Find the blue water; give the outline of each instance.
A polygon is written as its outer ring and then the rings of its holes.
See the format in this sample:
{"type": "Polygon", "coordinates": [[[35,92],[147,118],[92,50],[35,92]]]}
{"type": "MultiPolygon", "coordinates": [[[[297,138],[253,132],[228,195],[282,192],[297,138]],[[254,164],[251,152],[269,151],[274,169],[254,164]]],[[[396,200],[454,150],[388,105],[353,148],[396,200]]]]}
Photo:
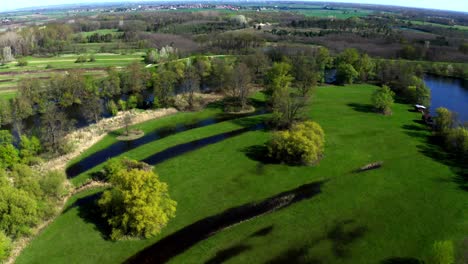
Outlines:
{"type": "Polygon", "coordinates": [[[430,88],[431,92],[431,103],[430,110],[432,115],[435,115],[435,110],[439,107],[443,107],[447,108],[452,111],[457,113],[458,120],[462,123],[468,122],[468,81],[463,80],[459,79],[442,77],[436,76],[428,75],[424,77],[425,84],[430,88]]]}

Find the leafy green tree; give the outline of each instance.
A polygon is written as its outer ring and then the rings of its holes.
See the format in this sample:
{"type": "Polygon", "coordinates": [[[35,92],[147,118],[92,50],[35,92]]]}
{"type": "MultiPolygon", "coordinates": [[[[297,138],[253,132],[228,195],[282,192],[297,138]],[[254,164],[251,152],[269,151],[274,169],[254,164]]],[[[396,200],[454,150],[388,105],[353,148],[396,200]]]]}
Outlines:
{"type": "Polygon", "coordinates": [[[9,124],[13,121],[11,107],[9,100],[1,99],[0,100],[0,123],[1,125],[5,125],[9,124]]]}
{"type": "Polygon", "coordinates": [[[121,80],[119,74],[115,69],[116,68],[108,68],[107,71],[107,77],[102,81],[101,85],[102,89],[101,94],[106,97],[111,98],[121,94],[121,80]]]}
{"type": "Polygon", "coordinates": [[[133,95],[129,96],[129,97],[127,101],[127,108],[130,109],[135,109],[138,105],[138,101],[139,101],[137,96],[136,95],[133,95]]]}
{"type": "Polygon", "coordinates": [[[458,127],[449,130],[445,138],[446,147],[452,152],[459,156],[460,157],[462,157],[462,163],[464,158],[465,165],[466,164],[468,164],[468,129],[464,127],[458,127]]]}
{"type": "Polygon", "coordinates": [[[233,68],[231,64],[229,63],[224,59],[214,58],[212,62],[212,69],[210,79],[211,88],[216,91],[226,91],[228,87],[231,83],[231,79],[233,72],[233,68]]]}
{"type": "Polygon", "coordinates": [[[33,176],[33,171],[29,166],[22,164],[15,164],[11,170],[10,176],[14,183],[14,187],[18,189],[26,192],[33,198],[37,200],[43,195],[43,193],[40,187],[37,177],[33,176]]]}
{"type": "Polygon", "coordinates": [[[9,256],[11,248],[11,240],[1,229],[0,232],[0,262],[4,260],[9,256]]]}
{"type": "Polygon", "coordinates": [[[174,89],[177,82],[177,74],[169,70],[167,70],[163,67],[159,67],[157,72],[153,76],[153,86],[154,94],[157,99],[161,107],[167,107],[171,106],[171,98],[173,95],[174,89]]]}
{"type": "Polygon", "coordinates": [[[442,134],[446,134],[454,125],[454,116],[452,112],[446,108],[440,107],[436,109],[436,116],[434,117],[435,125],[435,129],[438,133],[442,134]]]}
{"type": "Polygon", "coordinates": [[[291,90],[291,85],[294,78],[290,75],[291,65],[282,61],[281,63],[274,63],[267,75],[268,85],[268,93],[271,94],[269,100],[273,110],[273,121],[276,126],[280,128],[289,127],[293,124],[293,122],[299,119],[306,104],[307,106],[308,98],[298,95],[291,90]]]}
{"type": "Polygon", "coordinates": [[[291,64],[284,62],[275,62],[271,68],[266,75],[267,93],[272,94],[276,90],[280,88],[285,88],[290,89],[291,85],[294,78],[291,74],[291,70],[292,68],[291,64]]]}
{"type": "Polygon", "coordinates": [[[345,63],[340,63],[337,68],[336,78],[337,78],[338,83],[343,84],[352,84],[359,76],[359,74],[354,68],[351,64],[345,63]]]}
{"type": "Polygon", "coordinates": [[[31,227],[38,221],[38,210],[36,201],[25,191],[16,189],[8,185],[0,186],[0,230],[3,230],[7,235],[15,237],[29,233],[31,227]]]}
{"type": "Polygon", "coordinates": [[[124,93],[139,93],[145,89],[148,81],[148,75],[146,71],[139,62],[134,62],[126,67],[125,71],[122,73],[121,78],[122,84],[121,86],[124,93]]]}
{"type": "Polygon", "coordinates": [[[29,137],[22,135],[20,138],[20,155],[23,161],[27,164],[37,156],[42,150],[42,146],[40,141],[37,137],[33,136],[29,137]]]}
{"type": "Polygon", "coordinates": [[[356,69],[358,72],[360,81],[365,82],[369,80],[369,79],[373,79],[375,75],[375,65],[372,59],[367,54],[363,54],[359,59],[357,62],[357,66],[356,69]]]}
{"type": "Polygon", "coordinates": [[[323,154],[325,141],[325,136],[323,130],[319,124],[311,121],[294,124],[289,130],[276,132],[273,134],[273,138],[267,143],[269,157],[279,161],[291,164],[307,164],[309,165],[318,163],[323,154]]]}
{"type": "Polygon", "coordinates": [[[337,65],[342,64],[349,64],[353,66],[356,69],[360,58],[360,55],[357,49],[353,48],[348,48],[344,50],[343,51],[343,52],[339,54],[336,60],[337,65]]]}
{"type": "Polygon", "coordinates": [[[5,145],[0,145],[0,168],[11,168],[12,166],[20,161],[19,155],[19,151],[11,144],[3,144],[5,145]]]}
{"type": "Polygon", "coordinates": [[[13,137],[9,130],[0,130],[0,145],[14,144],[13,143],[13,137]]]}
{"type": "Polygon", "coordinates": [[[112,100],[108,101],[106,105],[107,109],[112,115],[112,116],[116,116],[118,112],[118,108],[115,102],[113,101],[115,100],[112,100]]]}
{"type": "Polygon", "coordinates": [[[394,93],[388,86],[384,86],[380,88],[374,91],[374,92],[371,99],[372,99],[373,106],[380,112],[386,115],[390,115],[392,112],[391,108],[394,102],[394,93]]]}
{"type": "Polygon", "coordinates": [[[176,202],[170,199],[167,184],[160,181],[158,175],[150,169],[127,168],[124,165],[124,169],[118,168],[110,175],[107,175],[112,186],[110,190],[105,191],[97,203],[102,210],[102,214],[112,228],[111,238],[114,240],[122,238],[123,236],[150,237],[158,234],[171,218],[175,217],[176,206],[176,202]]]}

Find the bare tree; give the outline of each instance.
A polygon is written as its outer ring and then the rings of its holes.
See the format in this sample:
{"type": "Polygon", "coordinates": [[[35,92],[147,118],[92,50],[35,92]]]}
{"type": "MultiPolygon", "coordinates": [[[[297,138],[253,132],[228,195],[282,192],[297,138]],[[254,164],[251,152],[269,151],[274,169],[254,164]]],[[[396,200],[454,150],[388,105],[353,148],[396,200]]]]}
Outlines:
{"type": "Polygon", "coordinates": [[[236,66],[233,72],[232,85],[232,96],[237,97],[239,101],[241,107],[243,110],[246,106],[248,97],[251,91],[251,83],[252,77],[249,67],[244,63],[240,63],[236,65],[236,66]]]}

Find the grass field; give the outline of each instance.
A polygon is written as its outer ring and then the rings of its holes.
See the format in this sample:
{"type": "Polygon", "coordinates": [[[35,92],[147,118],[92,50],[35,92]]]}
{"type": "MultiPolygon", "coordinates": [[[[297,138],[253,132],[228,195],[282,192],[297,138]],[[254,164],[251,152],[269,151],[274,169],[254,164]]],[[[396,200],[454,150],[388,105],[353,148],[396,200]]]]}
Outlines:
{"type": "Polygon", "coordinates": [[[319,17],[323,18],[330,17],[341,19],[346,19],[352,17],[359,17],[366,16],[372,13],[373,12],[369,10],[357,9],[336,9],[332,10],[324,9],[306,9],[302,10],[298,10],[297,12],[306,16],[313,17],[319,17]]]}
{"type": "Polygon", "coordinates": [[[419,25],[428,25],[442,27],[447,28],[451,28],[461,30],[468,30],[468,26],[458,25],[453,25],[453,26],[441,24],[429,22],[413,20],[409,20],[412,24],[419,25]]]}
{"type": "MultiPolygon", "coordinates": [[[[195,244],[189,249],[173,258],[171,263],[218,263],[225,261],[232,263],[378,263],[382,260],[397,257],[424,258],[435,240],[454,240],[458,247],[468,231],[468,207],[466,203],[468,195],[454,180],[456,174],[452,169],[429,154],[431,147],[426,141],[429,132],[415,120],[420,120],[419,114],[409,111],[409,105],[395,104],[393,116],[382,116],[371,111],[370,97],[375,87],[368,85],[354,85],[343,87],[328,86],[318,89],[309,113],[310,117],[322,125],[326,134],[325,156],[317,167],[294,167],[277,164],[265,164],[248,154],[247,150],[263,144],[271,134],[266,131],[249,132],[163,162],[155,167],[161,179],[169,184],[171,196],[178,202],[177,215],[158,237],[147,240],[110,242],[102,231],[102,224],[93,212],[97,189],[76,195],[68,204],[80,199],[78,203],[70,207],[38,236],[18,258],[17,263],[118,263],[157,241],[197,221],[222,212],[226,209],[261,200],[306,184],[326,180],[319,194],[288,207],[231,227],[195,244]],[[385,165],[380,169],[357,174],[351,171],[373,161],[383,161],[385,165]]],[[[184,132],[159,140],[126,153],[131,158],[142,159],[169,146],[234,129],[244,122],[230,121],[184,132]]],[[[146,129],[158,126],[157,120],[139,126],[146,129]]],[[[180,118],[179,122],[187,121],[177,116],[168,117],[162,124],[171,118],[180,118]]],[[[102,148],[113,139],[107,138],[108,143],[100,143],[102,148]]]]}

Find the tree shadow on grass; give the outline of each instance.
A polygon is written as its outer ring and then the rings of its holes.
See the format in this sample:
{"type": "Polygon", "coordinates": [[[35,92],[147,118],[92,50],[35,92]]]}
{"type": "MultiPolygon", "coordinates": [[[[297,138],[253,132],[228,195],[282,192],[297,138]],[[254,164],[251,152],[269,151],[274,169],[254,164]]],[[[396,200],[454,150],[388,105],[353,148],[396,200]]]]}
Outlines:
{"type": "Polygon", "coordinates": [[[248,245],[238,244],[240,245],[235,245],[231,247],[218,251],[214,257],[205,262],[205,264],[217,264],[225,262],[230,259],[234,257],[239,255],[244,252],[251,249],[252,247],[248,245]]]}
{"type": "MultiPolygon", "coordinates": [[[[441,147],[444,143],[442,138],[438,136],[434,135],[428,135],[427,130],[419,126],[413,125],[407,125],[402,127],[408,130],[404,132],[413,137],[420,139],[423,144],[417,146],[420,153],[421,153],[435,161],[443,164],[450,167],[450,168],[457,176],[452,180],[459,185],[460,189],[468,192],[468,161],[466,157],[458,157],[448,152],[441,147]]],[[[418,120],[414,120],[415,122],[418,120]]]]}
{"type": "Polygon", "coordinates": [[[423,264],[424,262],[419,260],[419,259],[408,257],[391,257],[381,261],[380,264],[423,264]]]}
{"type": "Polygon", "coordinates": [[[249,237],[262,237],[266,236],[271,233],[274,227],[272,226],[274,225],[269,225],[271,226],[268,226],[264,228],[262,228],[251,234],[249,237]]]}
{"type": "Polygon", "coordinates": [[[102,191],[79,199],[65,209],[62,214],[65,213],[74,208],[78,208],[78,216],[83,219],[87,223],[93,223],[95,230],[99,231],[99,232],[104,239],[108,239],[111,232],[111,229],[104,218],[101,217],[101,212],[97,204],[97,200],[102,196],[102,191]]]}
{"type": "Polygon", "coordinates": [[[268,156],[268,149],[266,145],[253,145],[255,146],[250,146],[243,149],[242,150],[248,158],[254,161],[256,161],[262,164],[276,164],[280,163],[276,161],[268,156]]]}
{"type": "MultiPolygon", "coordinates": [[[[259,202],[255,202],[232,208],[218,214],[205,218],[185,227],[162,239],[128,259],[125,263],[164,263],[187,250],[199,242],[211,236],[224,229],[244,221],[246,221],[264,214],[285,208],[295,203],[306,199],[310,199],[321,192],[321,187],[324,183],[324,181],[301,185],[294,189],[271,197],[259,202]]],[[[241,250],[238,247],[237,251],[241,250]]]]}
{"type": "Polygon", "coordinates": [[[341,259],[348,258],[351,256],[350,245],[354,242],[363,237],[368,230],[367,227],[360,225],[356,225],[355,220],[344,220],[336,222],[330,230],[323,236],[319,237],[308,244],[291,247],[267,262],[271,264],[290,263],[300,264],[307,263],[329,263],[327,262],[315,257],[311,257],[308,253],[309,249],[311,249],[322,242],[330,241],[332,246],[331,250],[334,256],[341,259]]]}
{"type": "Polygon", "coordinates": [[[358,112],[369,113],[374,113],[376,112],[374,106],[373,106],[370,104],[351,103],[349,103],[346,105],[350,107],[354,110],[358,112]]]}

